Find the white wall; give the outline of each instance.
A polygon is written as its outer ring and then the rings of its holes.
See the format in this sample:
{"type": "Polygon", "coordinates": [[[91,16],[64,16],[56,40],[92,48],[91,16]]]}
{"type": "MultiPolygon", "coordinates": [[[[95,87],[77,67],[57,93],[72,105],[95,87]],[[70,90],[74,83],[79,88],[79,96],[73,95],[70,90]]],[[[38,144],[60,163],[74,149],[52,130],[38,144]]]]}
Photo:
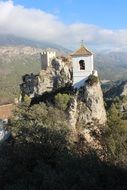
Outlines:
{"type": "Polygon", "coordinates": [[[50,66],[52,59],[56,57],[56,52],[47,52],[47,66],[50,66]]]}
{"type": "Polygon", "coordinates": [[[89,55],[91,56],[86,56],[74,57],[72,58],[73,70],[73,85],[75,88],[79,88],[81,85],[82,87],[85,81],[92,72],[94,70],[93,65],[93,55],[89,55]],[[80,60],[84,60],[85,62],[85,70],[80,70],[79,60],[80,62],[80,60]]]}

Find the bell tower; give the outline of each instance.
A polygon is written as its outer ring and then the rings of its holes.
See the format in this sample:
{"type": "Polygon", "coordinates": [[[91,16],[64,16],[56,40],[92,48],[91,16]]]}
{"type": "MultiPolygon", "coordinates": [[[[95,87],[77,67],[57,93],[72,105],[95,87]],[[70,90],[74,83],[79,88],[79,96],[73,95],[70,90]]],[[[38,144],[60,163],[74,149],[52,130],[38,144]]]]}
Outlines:
{"type": "Polygon", "coordinates": [[[84,85],[85,82],[90,74],[92,74],[94,69],[93,60],[93,53],[86,48],[83,43],[82,41],[80,48],[74,52],[71,56],[72,56],[72,60],[73,76],[73,84],[74,88],[79,88],[84,85]]]}

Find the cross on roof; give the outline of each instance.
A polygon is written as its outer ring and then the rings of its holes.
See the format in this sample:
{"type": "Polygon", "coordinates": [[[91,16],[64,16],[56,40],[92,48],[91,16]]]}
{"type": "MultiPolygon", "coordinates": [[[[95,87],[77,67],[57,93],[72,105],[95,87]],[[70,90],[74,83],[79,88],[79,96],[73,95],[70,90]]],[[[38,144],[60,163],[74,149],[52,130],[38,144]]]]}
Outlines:
{"type": "Polygon", "coordinates": [[[84,47],[84,42],[85,41],[81,40],[81,47],[84,47]]]}

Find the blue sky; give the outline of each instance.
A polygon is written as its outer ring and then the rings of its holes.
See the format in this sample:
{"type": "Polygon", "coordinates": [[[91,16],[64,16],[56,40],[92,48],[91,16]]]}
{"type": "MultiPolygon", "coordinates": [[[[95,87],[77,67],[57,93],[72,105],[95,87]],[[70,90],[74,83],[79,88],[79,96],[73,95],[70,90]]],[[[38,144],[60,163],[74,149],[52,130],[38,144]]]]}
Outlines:
{"type": "Polygon", "coordinates": [[[15,5],[16,4],[20,4],[28,8],[36,8],[56,15],[65,23],[69,24],[75,22],[85,22],[85,23],[97,25],[101,27],[104,27],[112,29],[121,29],[127,27],[127,21],[126,23],[127,13],[127,0],[14,0],[15,5]]]}
{"type": "Polygon", "coordinates": [[[104,49],[123,50],[127,50],[127,10],[126,12],[127,4],[127,0],[0,0],[0,33],[6,33],[13,34],[19,36],[41,41],[46,41],[59,44],[67,48],[71,49],[75,49],[80,44],[81,40],[84,40],[85,44],[89,47],[93,49],[104,49]]]}

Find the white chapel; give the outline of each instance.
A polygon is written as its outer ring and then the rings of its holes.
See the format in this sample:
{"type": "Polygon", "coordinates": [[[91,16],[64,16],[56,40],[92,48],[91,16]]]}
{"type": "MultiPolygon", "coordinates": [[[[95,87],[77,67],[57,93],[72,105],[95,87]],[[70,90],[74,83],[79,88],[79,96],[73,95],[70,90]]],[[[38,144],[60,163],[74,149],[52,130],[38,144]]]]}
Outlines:
{"type": "Polygon", "coordinates": [[[73,76],[73,84],[74,88],[79,88],[84,85],[85,82],[90,74],[92,74],[97,75],[97,71],[94,71],[93,57],[93,53],[86,48],[82,43],[81,46],[81,47],[72,54],[71,53],[72,60],[73,76]]]}

